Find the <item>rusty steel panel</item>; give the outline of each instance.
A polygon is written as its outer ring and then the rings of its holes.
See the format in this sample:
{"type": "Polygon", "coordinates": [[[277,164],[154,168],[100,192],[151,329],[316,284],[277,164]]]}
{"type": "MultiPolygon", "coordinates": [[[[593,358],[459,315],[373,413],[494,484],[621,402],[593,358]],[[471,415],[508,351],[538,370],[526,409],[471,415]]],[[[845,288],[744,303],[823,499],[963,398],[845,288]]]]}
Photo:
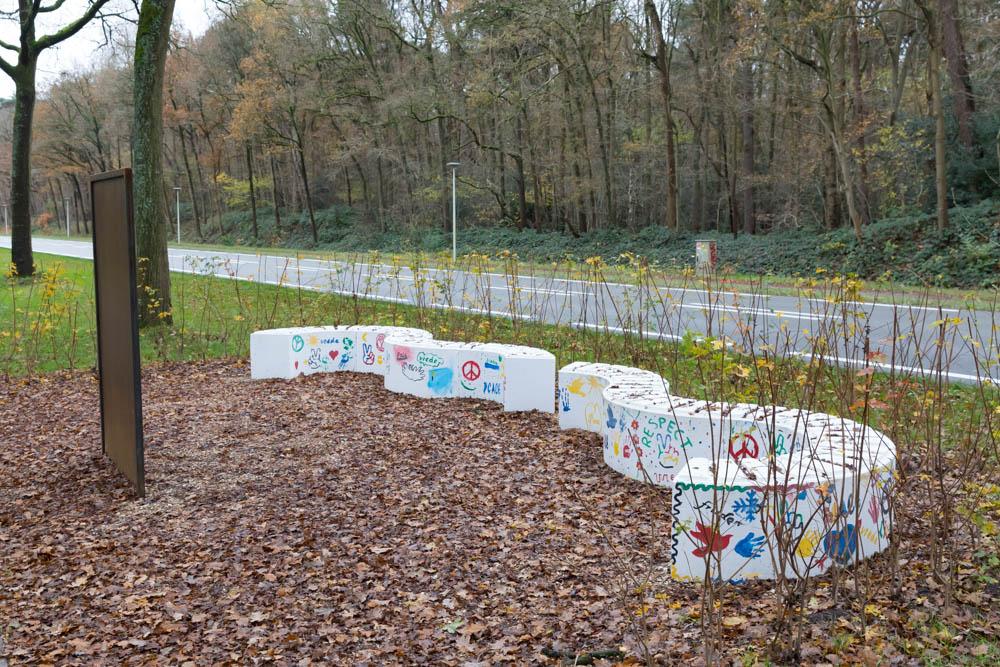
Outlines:
{"type": "Polygon", "coordinates": [[[97,324],[98,361],[103,451],[133,485],[139,497],[144,497],[144,456],[136,283],[136,272],[131,169],[125,169],[92,176],[90,184],[93,218],[93,247],[97,324]]]}

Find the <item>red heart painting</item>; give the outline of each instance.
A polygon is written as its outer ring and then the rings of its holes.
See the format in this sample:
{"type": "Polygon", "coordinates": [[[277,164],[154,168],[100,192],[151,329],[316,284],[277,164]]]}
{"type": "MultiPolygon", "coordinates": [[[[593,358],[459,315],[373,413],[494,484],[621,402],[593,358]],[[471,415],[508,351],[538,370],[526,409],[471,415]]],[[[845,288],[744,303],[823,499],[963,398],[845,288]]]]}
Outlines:
{"type": "Polygon", "coordinates": [[[339,351],[335,350],[333,350],[329,352],[329,355],[331,359],[331,360],[335,360],[339,353],[339,351]]]}

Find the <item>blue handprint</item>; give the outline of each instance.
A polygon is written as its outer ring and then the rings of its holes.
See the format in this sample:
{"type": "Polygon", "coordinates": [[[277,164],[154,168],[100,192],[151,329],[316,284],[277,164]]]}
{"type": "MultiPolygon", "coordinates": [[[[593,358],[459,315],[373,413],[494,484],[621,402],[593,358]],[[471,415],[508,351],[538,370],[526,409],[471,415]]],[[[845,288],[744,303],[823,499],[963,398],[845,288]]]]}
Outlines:
{"type": "Polygon", "coordinates": [[[608,417],[606,422],[609,430],[615,428],[617,421],[611,408],[612,407],[607,407],[607,413],[608,417]]]}
{"type": "Polygon", "coordinates": [[[560,400],[563,413],[564,412],[570,412],[570,404],[568,390],[565,388],[560,388],[560,400]]]}
{"type": "Polygon", "coordinates": [[[736,553],[746,558],[751,559],[757,558],[760,556],[765,539],[764,536],[756,537],[754,532],[750,532],[741,540],[737,544],[734,549],[736,553]]]}

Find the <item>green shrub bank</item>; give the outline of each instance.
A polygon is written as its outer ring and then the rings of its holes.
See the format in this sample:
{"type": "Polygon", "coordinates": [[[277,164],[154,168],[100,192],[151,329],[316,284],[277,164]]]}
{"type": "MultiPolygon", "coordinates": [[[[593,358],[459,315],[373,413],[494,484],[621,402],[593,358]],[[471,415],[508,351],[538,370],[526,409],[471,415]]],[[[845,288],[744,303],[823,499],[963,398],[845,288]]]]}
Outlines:
{"type": "MultiPolygon", "coordinates": [[[[519,231],[512,227],[460,227],[458,253],[479,252],[493,254],[507,249],[528,261],[550,261],[573,257],[579,259],[599,255],[609,262],[625,253],[644,256],[661,265],[681,267],[694,265],[694,239],[716,239],[721,264],[741,274],[794,276],[814,274],[819,267],[873,279],[887,277],[904,284],[962,288],[991,287],[1000,284],[1000,201],[986,200],[972,206],[951,208],[951,229],[938,233],[932,215],[916,215],[881,220],[868,226],[860,243],[855,240],[852,230],[791,230],[756,236],[713,233],[671,232],[663,228],[647,228],[635,233],[606,229],[576,238],[562,232],[519,231]]],[[[307,214],[282,213],[282,230],[276,230],[271,209],[258,210],[259,245],[351,251],[377,250],[390,253],[420,250],[431,252],[450,250],[452,236],[442,229],[390,229],[381,232],[373,224],[362,222],[354,209],[338,206],[316,212],[320,243],[313,245],[307,214]]],[[[208,242],[238,245],[254,243],[249,212],[226,213],[220,227],[212,222],[203,226],[208,242]]]]}

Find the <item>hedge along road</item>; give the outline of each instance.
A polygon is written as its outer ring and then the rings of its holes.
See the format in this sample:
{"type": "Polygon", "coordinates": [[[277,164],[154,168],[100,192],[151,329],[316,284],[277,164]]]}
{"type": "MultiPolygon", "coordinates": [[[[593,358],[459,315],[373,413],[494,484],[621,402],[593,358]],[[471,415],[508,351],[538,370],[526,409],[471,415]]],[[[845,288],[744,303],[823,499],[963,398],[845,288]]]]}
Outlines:
{"type": "MultiPolygon", "coordinates": [[[[897,373],[936,374],[939,362],[947,380],[969,383],[984,378],[1000,383],[1000,370],[995,363],[987,370],[984,360],[997,358],[1000,313],[872,302],[850,302],[839,304],[810,297],[749,294],[666,287],[642,288],[633,285],[544,277],[511,276],[425,267],[416,275],[407,267],[209,250],[170,248],[169,259],[171,271],[212,275],[440,308],[448,308],[607,331],[678,340],[686,333],[727,337],[743,345],[771,345],[805,357],[812,356],[817,334],[837,340],[836,348],[823,355],[827,361],[843,365],[865,366],[864,329],[868,328],[871,353],[867,364],[888,372],[894,364],[897,373]],[[944,320],[947,330],[940,360],[937,340],[944,320]],[[844,310],[852,312],[846,321],[857,326],[844,326],[844,310]]],[[[35,252],[92,260],[90,242],[37,238],[32,240],[35,252]]],[[[0,236],[0,247],[10,247],[10,236],[0,236]]]]}

